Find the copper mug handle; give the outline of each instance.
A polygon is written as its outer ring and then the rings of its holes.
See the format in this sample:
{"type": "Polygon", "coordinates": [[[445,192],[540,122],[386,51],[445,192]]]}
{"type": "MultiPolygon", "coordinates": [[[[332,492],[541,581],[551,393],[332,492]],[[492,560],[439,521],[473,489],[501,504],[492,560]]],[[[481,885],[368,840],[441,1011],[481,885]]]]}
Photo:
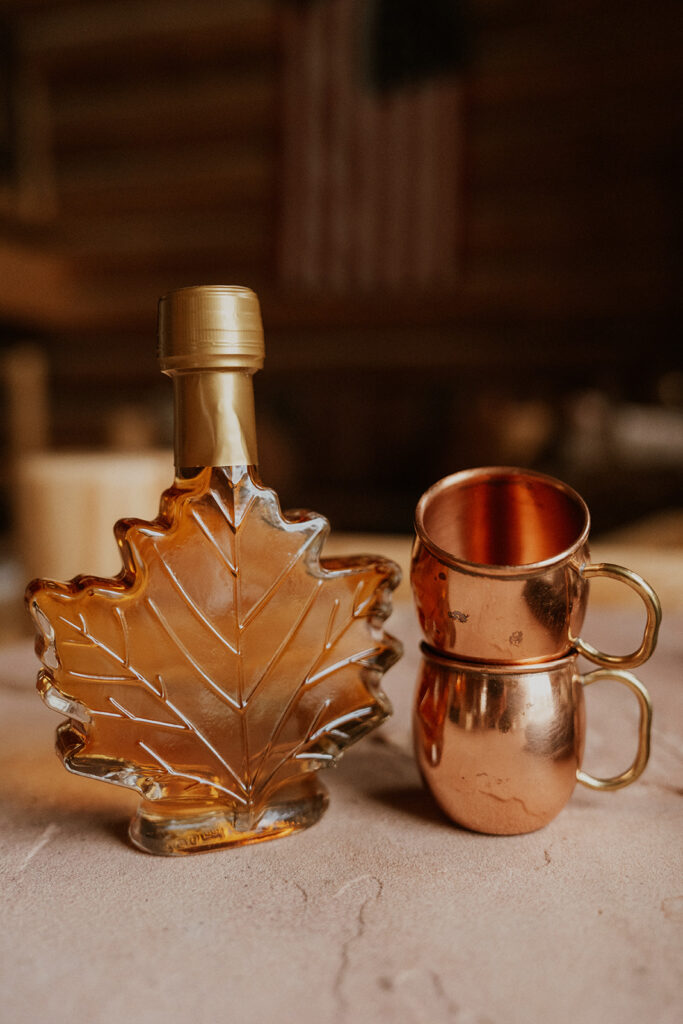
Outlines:
{"type": "Polygon", "coordinates": [[[617,668],[631,668],[639,666],[648,660],[656,645],[661,619],[661,605],[653,588],[638,574],[624,567],[610,563],[596,563],[582,566],[579,571],[581,576],[587,579],[600,576],[624,582],[640,596],[646,608],[647,619],[641,643],[637,650],[627,655],[612,655],[604,653],[580,638],[571,638],[574,648],[590,660],[600,665],[617,668]]]}
{"type": "Polygon", "coordinates": [[[605,679],[614,679],[626,685],[637,697],[640,710],[638,745],[635,758],[631,766],[619,775],[605,779],[598,778],[578,769],[576,775],[577,781],[589,788],[599,790],[614,790],[625,787],[635,781],[643,772],[648,762],[650,753],[650,738],[652,718],[652,705],[648,692],[640,681],[629,672],[616,669],[602,668],[580,677],[581,685],[586,686],[605,679]]]}

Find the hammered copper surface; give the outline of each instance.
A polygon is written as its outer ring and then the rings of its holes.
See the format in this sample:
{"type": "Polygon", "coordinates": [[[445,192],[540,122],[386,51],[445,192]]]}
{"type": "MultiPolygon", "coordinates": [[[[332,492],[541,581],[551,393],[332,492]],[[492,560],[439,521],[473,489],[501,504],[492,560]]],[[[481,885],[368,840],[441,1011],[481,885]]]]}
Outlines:
{"type": "Polygon", "coordinates": [[[624,671],[601,669],[582,677],[576,670],[576,655],[550,663],[526,668],[477,667],[443,658],[422,644],[423,655],[415,701],[413,722],[416,758],[426,785],[444,811],[458,824],[475,831],[497,834],[515,834],[535,831],[550,822],[568,801],[578,780],[593,789],[616,789],[632,783],[642,773],[649,757],[651,707],[647,693],[637,679],[624,671]],[[596,779],[581,771],[585,737],[584,685],[608,678],[615,678],[633,690],[640,703],[640,734],[636,757],[628,770],[611,779],[596,779]]]}
{"type": "Polygon", "coordinates": [[[591,565],[588,543],[590,516],[584,500],[566,484],[547,476],[518,468],[495,467],[469,470],[445,478],[426,491],[417,506],[415,522],[417,536],[412,554],[411,581],[423,634],[430,645],[447,654],[489,664],[527,664],[558,658],[576,649],[599,664],[632,667],[647,660],[655,646],[661,613],[653,589],[634,572],[611,564],[591,565]],[[640,646],[628,655],[605,654],[579,638],[586,611],[590,578],[599,575],[617,579],[638,592],[646,607],[647,622],[640,646]]]}

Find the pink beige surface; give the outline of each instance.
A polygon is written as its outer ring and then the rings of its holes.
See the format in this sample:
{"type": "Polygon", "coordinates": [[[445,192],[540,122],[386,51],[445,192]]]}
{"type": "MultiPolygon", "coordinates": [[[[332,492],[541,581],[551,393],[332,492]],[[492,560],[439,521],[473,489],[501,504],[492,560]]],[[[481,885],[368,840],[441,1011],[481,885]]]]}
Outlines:
{"type": "MultiPolygon", "coordinates": [[[[0,877],[3,926],[0,939],[3,1023],[86,1021],[90,1024],[237,1021],[248,1024],[270,1021],[495,1024],[629,1024],[678,1022],[681,1015],[681,939],[683,928],[681,682],[683,580],[669,562],[649,579],[664,595],[664,620],[658,651],[637,673],[650,690],[655,708],[652,759],[642,779],[621,793],[597,793],[578,787],[566,809],[544,830],[521,837],[491,837],[462,831],[445,819],[422,788],[410,748],[410,708],[419,659],[419,630],[405,589],[389,626],[405,643],[405,657],[384,679],[397,712],[387,725],[347,753],[338,768],[323,775],[330,792],[330,807],[318,825],[300,834],[250,847],[184,858],[155,858],[133,850],[124,834],[137,798],[115,787],[67,775],[52,751],[58,717],[42,706],[33,688],[37,665],[28,640],[3,648],[0,672],[0,877]]],[[[613,773],[625,767],[635,741],[635,704],[613,683],[588,690],[588,743],[584,765],[595,773],[613,773]]],[[[594,639],[625,649],[634,638],[642,618],[637,607],[615,606],[597,596],[588,622],[594,639]]],[[[377,542],[372,547],[406,562],[407,541],[377,542]]],[[[620,559],[647,576],[649,568],[630,550],[620,559]]]]}

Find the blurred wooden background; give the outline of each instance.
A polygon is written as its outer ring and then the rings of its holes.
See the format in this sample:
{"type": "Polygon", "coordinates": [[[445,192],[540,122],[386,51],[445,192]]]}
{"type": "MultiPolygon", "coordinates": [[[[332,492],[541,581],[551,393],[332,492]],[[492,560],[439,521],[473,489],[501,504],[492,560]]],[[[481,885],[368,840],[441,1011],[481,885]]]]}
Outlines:
{"type": "Polygon", "coordinates": [[[678,0],[574,0],[489,0],[376,3],[343,0],[0,0],[0,340],[7,351],[28,340],[39,345],[48,360],[50,443],[57,446],[114,443],[124,424],[140,423],[140,438],[157,444],[169,438],[170,390],[156,368],[154,342],[157,297],[176,285],[243,282],[257,289],[262,301],[267,343],[267,366],[257,379],[263,477],[281,491],[284,504],[318,507],[340,528],[406,532],[421,489],[445,473],[476,463],[516,462],[555,472],[584,490],[600,528],[613,526],[663,505],[680,504],[683,475],[683,369],[680,352],[682,6],[678,0]],[[421,19],[453,30],[451,58],[402,67],[387,9],[403,24],[405,40],[418,7],[421,19]],[[391,44],[395,81],[376,74],[391,44]]]}

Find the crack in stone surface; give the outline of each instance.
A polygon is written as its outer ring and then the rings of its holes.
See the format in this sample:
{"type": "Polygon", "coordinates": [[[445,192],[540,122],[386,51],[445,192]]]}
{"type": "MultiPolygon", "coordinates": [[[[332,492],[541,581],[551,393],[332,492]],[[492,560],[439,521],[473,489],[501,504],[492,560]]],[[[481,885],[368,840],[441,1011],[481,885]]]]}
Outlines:
{"type": "Polygon", "coordinates": [[[303,900],[303,907],[302,911],[304,915],[308,909],[309,896],[307,891],[303,885],[296,881],[291,880],[296,889],[301,893],[303,900]]]}
{"type": "MultiPolygon", "coordinates": [[[[414,966],[404,969],[394,976],[386,975],[378,977],[377,982],[381,989],[395,994],[401,998],[403,1010],[418,1024],[428,1021],[445,1020],[455,1020],[460,1012],[460,1007],[447,993],[440,973],[432,968],[424,966],[414,966]],[[411,1004],[406,1002],[406,997],[401,995],[401,988],[406,988],[411,1004]],[[441,1011],[447,1013],[446,1018],[441,1011]]],[[[392,1019],[387,1015],[386,1020],[392,1019]]]]}
{"type": "Polygon", "coordinates": [[[430,973],[434,989],[438,998],[444,1005],[448,1013],[454,1017],[459,1013],[459,1006],[450,998],[444,988],[442,979],[436,971],[431,970],[430,973]]]}
{"type": "Polygon", "coordinates": [[[384,886],[382,881],[377,876],[364,875],[351,880],[339,889],[335,896],[339,896],[355,883],[367,879],[375,883],[376,891],[368,895],[359,906],[355,918],[355,925],[353,933],[343,942],[340,952],[340,962],[333,983],[332,990],[337,1001],[337,1018],[342,1020],[349,1005],[343,989],[350,965],[350,957],[352,946],[362,939],[366,929],[366,914],[369,906],[377,901],[382,895],[384,886]]]}

